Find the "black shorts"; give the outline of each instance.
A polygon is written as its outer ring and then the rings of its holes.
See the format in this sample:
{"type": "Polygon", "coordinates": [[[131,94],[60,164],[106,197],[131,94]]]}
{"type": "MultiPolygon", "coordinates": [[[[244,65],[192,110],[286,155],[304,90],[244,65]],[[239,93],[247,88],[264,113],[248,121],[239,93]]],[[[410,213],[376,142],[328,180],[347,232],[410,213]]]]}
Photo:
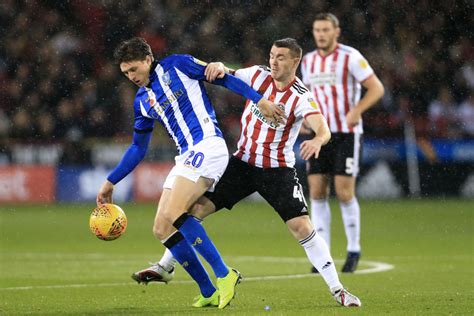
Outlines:
{"type": "Polygon", "coordinates": [[[308,215],[307,207],[302,188],[297,177],[295,168],[269,168],[265,169],[252,166],[232,155],[226,170],[216,186],[214,192],[206,192],[205,196],[213,202],[216,207],[216,211],[224,207],[230,210],[238,202],[255,192],[257,192],[268,202],[285,222],[290,219],[304,215],[308,215]]]}
{"type": "Polygon", "coordinates": [[[356,177],[359,171],[359,163],[361,154],[362,142],[362,134],[344,133],[333,133],[330,142],[322,147],[318,159],[312,158],[307,161],[306,166],[307,174],[322,174],[339,175],[352,176],[356,177]]]}

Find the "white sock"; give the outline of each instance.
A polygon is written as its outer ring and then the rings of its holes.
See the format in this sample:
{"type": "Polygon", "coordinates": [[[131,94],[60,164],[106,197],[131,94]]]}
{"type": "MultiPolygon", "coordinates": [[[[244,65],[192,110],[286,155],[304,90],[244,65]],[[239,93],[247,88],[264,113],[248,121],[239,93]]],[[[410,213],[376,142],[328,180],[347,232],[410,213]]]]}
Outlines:
{"type": "Polygon", "coordinates": [[[345,229],[345,231],[348,243],[347,244],[347,252],[360,252],[361,248],[360,243],[360,209],[358,201],[356,197],[352,197],[354,198],[346,203],[340,202],[340,206],[345,229]]]}
{"type": "Polygon", "coordinates": [[[323,238],[318,235],[315,230],[307,237],[298,242],[303,246],[309,260],[312,264],[318,271],[328,286],[332,293],[342,288],[342,285],[339,280],[337,272],[335,267],[334,262],[330,254],[329,249],[326,243],[323,238]]]}
{"type": "Polygon", "coordinates": [[[313,225],[318,233],[326,242],[329,248],[330,246],[330,232],[331,216],[331,212],[329,204],[328,199],[311,199],[311,218],[313,225]]]}
{"type": "Polygon", "coordinates": [[[164,253],[162,257],[159,262],[159,263],[165,270],[169,272],[172,270],[173,270],[176,265],[177,261],[176,260],[173,256],[169,249],[166,248],[164,253]]]}

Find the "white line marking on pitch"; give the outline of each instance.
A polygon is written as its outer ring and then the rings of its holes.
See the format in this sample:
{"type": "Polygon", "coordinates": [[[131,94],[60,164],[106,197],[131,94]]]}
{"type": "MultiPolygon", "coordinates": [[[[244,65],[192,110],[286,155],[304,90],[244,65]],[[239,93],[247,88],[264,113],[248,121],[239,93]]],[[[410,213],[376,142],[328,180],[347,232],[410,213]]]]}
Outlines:
{"type": "MultiPolygon", "coordinates": [[[[0,291],[26,290],[41,289],[53,289],[74,288],[97,287],[128,286],[126,285],[137,284],[134,282],[119,282],[117,283],[102,283],[80,284],[49,285],[39,286],[25,286],[0,288],[0,291]]],[[[232,257],[232,261],[240,262],[249,261],[276,262],[301,263],[307,263],[309,259],[305,258],[277,257],[264,257],[242,256],[237,257],[232,257]]],[[[272,280],[299,279],[303,278],[316,277],[321,276],[318,274],[309,273],[305,274],[277,275],[264,276],[244,277],[243,281],[246,282],[272,280]]],[[[365,274],[382,272],[390,270],[394,268],[394,266],[387,263],[372,261],[365,261],[361,260],[360,264],[370,266],[367,268],[355,271],[355,274],[365,274]]],[[[189,284],[195,282],[192,280],[177,280],[172,283],[179,284],[189,284]]],[[[335,260],[335,262],[342,262],[342,260],[335,260]]]]}

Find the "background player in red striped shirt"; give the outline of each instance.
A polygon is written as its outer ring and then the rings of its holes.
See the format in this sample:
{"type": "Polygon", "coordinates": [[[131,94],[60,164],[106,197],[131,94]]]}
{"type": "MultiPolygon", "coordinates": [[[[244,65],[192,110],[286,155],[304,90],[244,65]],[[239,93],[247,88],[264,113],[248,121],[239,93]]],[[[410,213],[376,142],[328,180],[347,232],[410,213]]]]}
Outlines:
{"type": "MultiPolygon", "coordinates": [[[[270,68],[263,66],[255,66],[235,71],[225,67],[222,63],[210,63],[206,69],[206,77],[209,82],[231,73],[251,86],[266,98],[279,105],[285,111],[286,123],[277,126],[265,119],[258,107],[251,101],[247,101],[241,120],[242,130],[236,151],[231,158],[224,174],[212,193],[208,193],[197,202],[191,213],[201,219],[223,208],[231,209],[238,202],[255,192],[259,193],[274,209],[286,224],[292,234],[304,249],[310,262],[317,267],[337,302],[343,306],[361,306],[360,300],[342,287],[326,242],[318,235],[311,222],[302,190],[294,166],[295,160],[293,147],[304,119],[315,133],[313,138],[302,143],[300,147],[300,153],[303,158],[318,157],[321,148],[330,138],[330,132],[326,122],[312,96],[295,73],[301,59],[302,51],[296,40],[289,38],[275,41],[271,49],[269,58],[270,68]]],[[[159,262],[164,271],[173,269],[173,262],[168,251],[159,262]]]]}
{"type": "MultiPolygon", "coordinates": [[[[357,267],[361,252],[360,239],[360,209],[355,193],[356,177],[358,173],[361,148],[361,136],[363,132],[361,115],[378,101],[384,95],[384,88],[365,58],[354,48],[338,43],[340,31],[338,18],[330,13],[322,13],[317,15],[313,23],[313,35],[318,49],[304,55],[301,67],[303,80],[314,96],[321,108],[322,115],[326,118],[332,134],[331,141],[321,150],[319,158],[312,158],[307,162],[308,181],[311,199],[311,215],[313,223],[317,230],[330,246],[330,228],[331,214],[328,201],[330,177],[334,175],[334,184],[336,195],[340,205],[347,239],[347,258],[341,272],[354,272],[357,267]],[[361,85],[367,90],[361,99],[361,85]]],[[[313,273],[318,271],[313,267],[313,273]]]]}

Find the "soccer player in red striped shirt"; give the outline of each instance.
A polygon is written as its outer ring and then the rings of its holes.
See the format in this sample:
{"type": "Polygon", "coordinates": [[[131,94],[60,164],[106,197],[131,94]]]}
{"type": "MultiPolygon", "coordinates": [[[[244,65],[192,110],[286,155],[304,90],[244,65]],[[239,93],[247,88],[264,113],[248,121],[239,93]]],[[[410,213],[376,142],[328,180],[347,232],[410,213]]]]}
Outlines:
{"type": "MultiPolygon", "coordinates": [[[[303,81],[310,90],[320,107],[322,113],[326,119],[332,133],[331,141],[322,149],[318,158],[311,158],[307,163],[308,181],[311,199],[311,218],[317,230],[330,246],[330,228],[331,214],[328,201],[330,176],[334,178],[334,184],[336,195],[340,205],[347,239],[347,258],[341,272],[354,272],[357,267],[361,252],[360,239],[360,209],[355,193],[356,177],[358,173],[361,148],[361,138],[363,131],[361,115],[378,101],[383,96],[384,88],[367,61],[358,50],[337,42],[340,34],[339,22],[336,16],[330,13],[322,13],[317,15],[313,23],[313,34],[317,49],[306,54],[303,58],[301,69],[303,81]],[[367,90],[361,99],[361,85],[367,90]]],[[[318,271],[313,267],[313,273],[318,271]]]]}
{"type": "MultiPolygon", "coordinates": [[[[286,121],[280,126],[270,122],[262,115],[258,106],[252,101],[247,102],[241,119],[242,131],[238,143],[237,150],[231,158],[224,174],[212,193],[208,193],[201,197],[192,209],[191,214],[201,219],[223,208],[231,209],[238,202],[255,192],[259,193],[275,210],[304,249],[310,262],[317,267],[337,302],[343,306],[361,306],[360,300],[345,289],[341,284],[326,242],[317,234],[309,217],[307,207],[298,177],[294,168],[295,158],[293,146],[304,119],[316,135],[312,139],[304,141],[300,147],[300,155],[305,159],[318,156],[322,146],[330,140],[330,132],[326,122],[313,98],[300,79],[296,77],[296,71],[301,59],[302,51],[296,40],[290,38],[274,41],[269,57],[270,68],[263,66],[255,66],[235,71],[225,67],[222,63],[210,63],[205,72],[207,80],[211,82],[230,73],[247,83],[264,97],[279,105],[285,112],[286,121]]],[[[173,269],[171,253],[166,252],[159,264],[163,266],[163,271],[173,269]]]]}

